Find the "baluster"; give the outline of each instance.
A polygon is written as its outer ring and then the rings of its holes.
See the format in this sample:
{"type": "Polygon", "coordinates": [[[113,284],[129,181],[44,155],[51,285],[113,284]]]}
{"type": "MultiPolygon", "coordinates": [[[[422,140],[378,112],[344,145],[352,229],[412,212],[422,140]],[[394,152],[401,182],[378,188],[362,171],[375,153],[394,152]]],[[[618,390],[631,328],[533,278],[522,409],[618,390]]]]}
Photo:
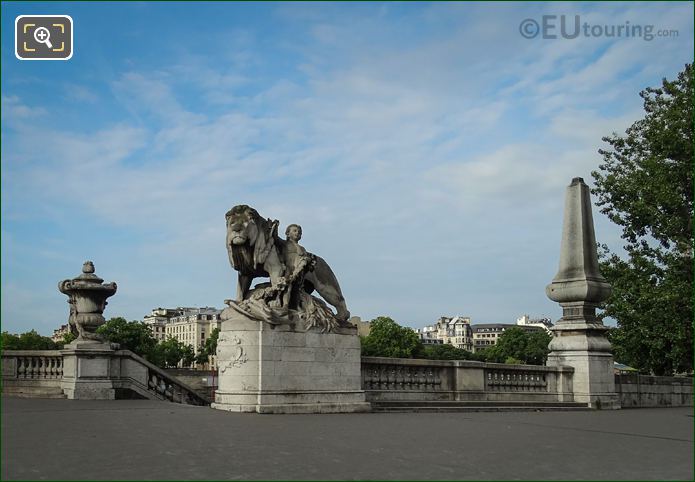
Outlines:
{"type": "Polygon", "coordinates": [[[409,366],[405,368],[404,379],[404,389],[409,390],[413,389],[413,367],[409,366]]]}
{"type": "Polygon", "coordinates": [[[162,382],[164,383],[164,397],[171,401],[174,401],[174,395],[175,391],[174,390],[174,386],[169,383],[162,382]]]}
{"type": "Polygon", "coordinates": [[[404,387],[404,380],[402,371],[402,367],[398,366],[394,371],[395,373],[394,377],[395,385],[395,389],[400,389],[401,391],[404,387]]]}
{"type": "Polygon", "coordinates": [[[385,378],[384,369],[385,369],[383,365],[378,365],[376,369],[378,372],[377,384],[377,388],[380,390],[384,390],[385,388],[384,384],[385,378]]]}
{"type": "Polygon", "coordinates": [[[385,372],[386,378],[385,383],[386,381],[386,389],[388,390],[392,389],[393,377],[393,371],[391,366],[386,366],[385,372]]]}
{"type": "Polygon", "coordinates": [[[434,382],[433,378],[433,374],[430,367],[426,367],[424,371],[425,373],[424,381],[425,389],[426,391],[433,386],[433,382],[434,382]]]}
{"type": "Polygon", "coordinates": [[[418,367],[414,367],[412,368],[411,377],[411,388],[416,390],[420,390],[420,368],[418,367]]]}
{"type": "Polygon", "coordinates": [[[441,390],[442,380],[442,374],[443,368],[439,367],[435,369],[433,374],[434,378],[435,390],[441,390]]]}
{"type": "Polygon", "coordinates": [[[378,367],[371,364],[368,368],[368,374],[369,372],[368,381],[368,388],[371,389],[377,389],[378,387],[378,367]]]}
{"type": "Polygon", "coordinates": [[[36,373],[37,369],[36,364],[37,361],[36,358],[31,357],[27,360],[29,360],[29,367],[28,365],[29,371],[29,378],[35,378],[36,373]]]}

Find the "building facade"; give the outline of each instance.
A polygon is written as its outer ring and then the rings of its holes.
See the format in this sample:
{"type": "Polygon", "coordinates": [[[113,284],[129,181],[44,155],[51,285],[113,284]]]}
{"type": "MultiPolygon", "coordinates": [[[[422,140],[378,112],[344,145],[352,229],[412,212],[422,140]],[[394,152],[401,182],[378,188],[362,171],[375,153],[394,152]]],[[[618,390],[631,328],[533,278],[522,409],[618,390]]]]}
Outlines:
{"type": "Polygon", "coordinates": [[[68,324],[65,324],[60,326],[60,328],[54,330],[51,340],[56,343],[62,343],[65,335],[69,333],[70,333],[70,328],[68,324]]]}
{"type": "Polygon", "coordinates": [[[458,348],[473,352],[484,349],[495,344],[507,328],[518,327],[528,331],[548,330],[552,325],[549,319],[529,319],[527,314],[517,320],[517,324],[505,324],[501,323],[485,324],[471,324],[471,318],[459,316],[451,317],[442,316],[435,324],[415,329],[423,345],[442,344],[450,344],[458,348]]]}
{"type": "Polygon", "coordinates": [[[221,328],[221,310],[210,307],[204,307],[202,308],[184,308],[181,314],[171,317],[165,327],[165,338],[174,338],[185,344],[192,346],[196,354],[199,352],[215,328],[221,328]]]}
{"type": "Polygon", "coordinates": [[[513,327],[517,327],[527,331],[540,331],[545,329],[537,326],[531,326],[512,324],[493,323],[491,324],[479,324],[473,325],[473,341],[474,351],[478,351],[489,347],[496,344],[500,337],[504,332],[506,330],[513,327]]]}
{"type": "MultiPolygon", "coordinates": [[[[169,338],[173,338],[187,345],[192,346],[196,355],[199,353],[216,328],[221,328],[221,321],[220,317],[222,310],[211,307],[179,307],[175,308],[156,308],[143,318],[143,322],[151,327],[154,336],[160,343],[169,338]]],[[[211,369],[216,369],[216,357],[211,355],[208,364],[211,369]]]]}
{"type": "Polygon", "coordinates": [[[550,318],[545,317],[543,318],[530,318],[529,315],[523,315],[517,319],[516,324],[521,327],[528,326],[536,327],[541,328],[545,330],[550,334],[551,333],[550,329],[553,325],[550,318]]]}
{"type": "Polygon", "coordinates": [[[442,316],[435,324],[416,329],[415,330],[423,344],[450,344],[458,348],[464,349],[469,351],[473,351],[473,333],[471,327],[471,321],[469,317],[464,317],[460,316],[450,317],[442,316]]]}

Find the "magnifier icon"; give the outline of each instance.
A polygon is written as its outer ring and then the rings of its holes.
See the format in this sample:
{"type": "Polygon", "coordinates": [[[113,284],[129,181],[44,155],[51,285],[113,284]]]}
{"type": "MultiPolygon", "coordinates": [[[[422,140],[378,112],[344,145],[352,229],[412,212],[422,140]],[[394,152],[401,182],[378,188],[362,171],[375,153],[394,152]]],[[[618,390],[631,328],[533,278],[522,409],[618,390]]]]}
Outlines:
{"type": "Polygon", "coordinates": [[[38,27],[34,32],[33,36],[38,43],[42,43],[46,44],[48,48],[52,48],[52,44],[50,41],[50,31],[45,27],[38,27]]]}

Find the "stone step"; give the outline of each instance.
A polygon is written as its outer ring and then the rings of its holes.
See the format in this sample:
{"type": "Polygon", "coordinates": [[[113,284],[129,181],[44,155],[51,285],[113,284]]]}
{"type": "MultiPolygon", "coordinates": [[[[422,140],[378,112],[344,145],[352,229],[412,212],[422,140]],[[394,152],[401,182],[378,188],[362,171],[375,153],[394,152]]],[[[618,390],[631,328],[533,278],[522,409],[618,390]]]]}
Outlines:
{"type": "Polygon", "coordinates": [[[373,411],[387,411],[391,412],[400,411],[408,412],[419,411],[433,412],[440,411],[529,411],[552,410],[589,410],[587,404],[576,402],[551,402],[529,401],[500,401],[496,402],[482,401],[373,401],[372,404],[373,411]]]}
{"type": "Polygon", "coordinates": [[[474,400],[378,400],[371,401],[372,405],[407,406],[574,406],[585,407],[586,403],[574,402],[542,401],[534,400],[510,400],[496,401],[474,400]]]}
{"type": "Polygon", "coordinates": [[[522,407],[510,407],[490,406],[486,407],[480,406],[475,407],[471,406],[453,407],[455,406],[443,407],[373,407],[372,412],[405,413],[433,413],[456,412],[522,412],[531,411],[535,412],[546,411],[586,411],[591,410],[587,405],[580,407],[568,406],[570,407],[561,406],[547,407],[549,406],[539,407],[528,406],[522,407]]]}
{"type": "Polygon", "coordinates": [[[33,398],[56,399],[65,399],[67,397],[59,387],[4,387],[2,391],[3,396],[18,398],[33,398]]]}

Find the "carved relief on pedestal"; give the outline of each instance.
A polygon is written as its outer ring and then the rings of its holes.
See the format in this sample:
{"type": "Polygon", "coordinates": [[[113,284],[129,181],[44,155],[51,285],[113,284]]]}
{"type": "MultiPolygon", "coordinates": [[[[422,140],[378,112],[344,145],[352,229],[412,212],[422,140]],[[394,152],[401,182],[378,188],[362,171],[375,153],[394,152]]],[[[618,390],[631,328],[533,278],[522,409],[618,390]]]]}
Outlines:
{"type": "MultiPolygon", "coordinates": [[[[238,368],[248,361],[248,357],[245,352],[243,347],[241,345],[241,340],[234,334],[228,345],[224,346],[224,350],[230,350],[229,357],[224,357],[228,360],[220,365],[220,370],[223,374],[228,368],[238,368]]],[[[225,334],[221,333],[218,342],[227,342],[225,334]]]]}

